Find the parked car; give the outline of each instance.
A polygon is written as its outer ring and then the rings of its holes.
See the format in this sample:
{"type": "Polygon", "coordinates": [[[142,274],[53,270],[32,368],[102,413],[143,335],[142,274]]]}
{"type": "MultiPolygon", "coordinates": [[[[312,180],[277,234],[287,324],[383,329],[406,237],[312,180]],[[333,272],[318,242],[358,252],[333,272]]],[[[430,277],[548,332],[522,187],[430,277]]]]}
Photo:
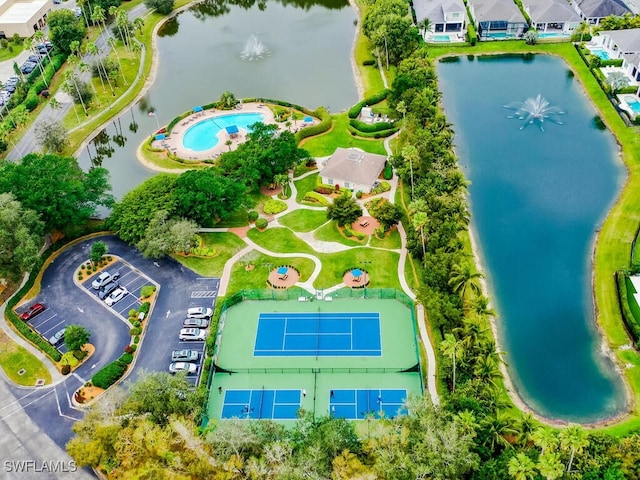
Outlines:
{"type": "Polygon", "coordinates": [[[212,316],[213,312],[212,308],[202,307],[193,307],[188,309],[187,314],[187,318],[209,318],[212,316]]]}
{"type": "Polygon", "coordinates": [[[19,78],[16,76],[11,76],[13,77],[9,77],[5,83],[5,87],[7,85],[17,85],[19,82],[19,78]]]}
{"type": "Polygon", "coordinates": [[[38,303],[33,304],[28,310],[23,313],[20,317],[23,321],[27,321],[32,319],[32,318],[46,310],[46,306],[44,304],[38,303]]]}
{"type": "Polygon", "coordinates": [[[13,93],[17,89],[17,85],[15,84],[5,84],[5,90],[9,93],[13,93]]]}
{"type": "Polygon", "coordinates": [[[169,368],[169,372],[173,374],[180,372],[186,372],[188,375],[195,374],[197,370],[197,366],[195,364],[186,362],[175,362],[170,364],[169,368]]]}
{"type": "Polygon", "coordinates": [[[195,350],[188,350],[173,350],[171,357],[173,362],[194,362],[198,360],[199,356],[199,352],[195,350]]]}
{"type": "Polygon", "coordinates": [[[32,54],[33,55],[29,55],[26,60],[28,62],[32,62],[37,64],[40,63],[41,59],[42,58],[38,55],[32,54]]]}
{"type": "Polygon", "coordinates": [[[195,328],[184,328],[180,330],[179,339],[185,341],[204,341],[206,338],[206,330],[195,328]]]}
{"type": "Polygon", "coordinates": [[[205,319],[197,318],[188,318],[183,321],[183,327],[193,327],[205,329],[209,326],[209,321],[205,319]]]}
{"type": "Polygon", "coordinates": [[[112,281],[117,280],[120,276],[120,272],[116,272],[113,274],[107,271],[103,271],[92,283],[92,289],[98,290],[104,285],[112,281]]]}
{"type": "Polygon", "coordinates": [[[63,328],[55,333],[55,334],[48,339],[49,343],[54,346],[58,345],[64,338],[66,328],[63,328]]]}
{"type": "Polygon", "coordinates": [[[117,288],[120,286],[118,283],[113,280],[99,288],[98,295],[98,297],[102,300],[103,300],[109,295],[117,288]]]}
{"type": "Polygon", "coordinates": [[[117,287],[111,294],[104,299],[105,303],[109,306],[111,306],[115,304],[127,295],[128,293],[127,289],[123,287],[117,287]]]}
{"type": "Polygon", "coordinates": [[[23,74],[30,74],[36,67],[36,63],[32,62],[25,62],[21,67],[20,69],[23,74]]]}

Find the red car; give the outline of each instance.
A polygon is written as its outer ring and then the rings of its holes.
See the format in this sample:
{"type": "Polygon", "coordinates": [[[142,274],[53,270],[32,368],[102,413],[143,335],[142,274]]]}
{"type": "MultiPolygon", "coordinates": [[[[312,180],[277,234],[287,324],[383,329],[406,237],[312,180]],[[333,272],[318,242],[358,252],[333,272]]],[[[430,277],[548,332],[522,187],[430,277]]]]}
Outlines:
{"type": "Polygon", "coordinates": [[[37,303],[33,305],[19,317],[24,321],[28,321],[30,320],[37,315],[41,313],[46,309],[45,305],[44,305],[40,303],[37,303]]]}

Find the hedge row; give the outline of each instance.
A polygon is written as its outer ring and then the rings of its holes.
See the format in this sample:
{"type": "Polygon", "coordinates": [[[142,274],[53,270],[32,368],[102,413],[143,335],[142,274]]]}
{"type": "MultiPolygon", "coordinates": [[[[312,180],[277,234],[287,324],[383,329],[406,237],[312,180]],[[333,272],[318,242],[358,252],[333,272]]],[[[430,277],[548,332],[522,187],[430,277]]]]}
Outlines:
{"type": "Polygon", "coordinates": [[[629,298],[629,284],[631,283],[624,271],[620,270],[615,272],[615,274],[619,303],[622,313],[622,318],[626,328],[636,345],[638,345],[640,341],[640,309],[634,299],[633,300],[629,298]],[[635,308],[638,318],[635,317],[633,311],[635,308]]]}
{"type": "Polygon", "coordinates": [[[357,130],[361,132],[370,133],[378,132],[394,128],[394,124],[391,122],[383,122],[367,123],[360,121],[356,119],[350,119],[349,124],[357,130]]]}
{"type": "Polygon", "coordinates": [[[478,40],[477,35],[475,28],[473,24],[469,23],[467,26],[467,41],[472,45],[470,46],[475,46],[478,40]]]}
{"type": "Polygon", "coordinates": [[[390,89],[385,89],[380,92],[376,94],[362,100],[355,105],[348,111],[348,115],[351,120],[357,118],[360,113],[362,108],[368,106],[376,104],[386,99],[390,92],[390,89]]]}
{"type": "Polygon", "coordinates": [[[305,201],[313,203],[317,203],[323,206],[327,206],[330,204],[329,200],[322,195],[318,193],[311,191],[306,193],[303,199],[303,201],[305,201]]]}
{"type": "Polygon", "coordinates": [[[321,134],[331,129],[332,124],[332,120],[331,116],[324,107],[319,107],[315,112],[311,112],[313,116],[320,119],[320,123],[307,127],[300,129],[295,135],[296,140],[298,143],[304,139],[313,136],[321,134]]]}
{"type": "MultiPolygon", "coordinates": [[[[119,358],[104,367],[95,374],[92,377],[91,381],[94,386],[104,389],[106,389],[112,385],[123,376],[127,369],[128,364],[123,362],[119,358]]],[[[131,354],[123,354],[127,356],[131,354]]]]}
{"type": "Polygon", "coordinates": [[[399,131],[399,127],[393,127],[393,128],[377,132],[369,133],[358,130],[350,125],[348,125],[347,128],[349,132],[350,132],[352,136],[356,136],[364,138],[385,138],[390,136],[399,131]]]}
{"type": "Polygon", "coordinates": [[[284,201],[273,199],[269,199],[264,203],[263,209],[264,213],[268,215],[274,215],[282,212],[287,209],[287,205],[284,201]]]}

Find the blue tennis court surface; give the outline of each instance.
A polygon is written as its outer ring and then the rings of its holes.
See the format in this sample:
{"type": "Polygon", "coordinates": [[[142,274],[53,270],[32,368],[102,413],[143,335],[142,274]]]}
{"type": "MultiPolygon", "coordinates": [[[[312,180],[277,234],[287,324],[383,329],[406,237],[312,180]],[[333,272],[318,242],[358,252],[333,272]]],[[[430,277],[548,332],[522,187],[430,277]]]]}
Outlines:
{"type": "Polygon", "coordinates": [[[330,404],[329,404],[331,415],[338,418],[353,419],[363,419],[369,414],[374,414],[380,416],[383,411],[386,418],[393,418],[399,415],[405,415],[408,413],[404,405],[407,397],[407,391],[404,389],[392,390],[394,389],[371,390],[361,389],[337,390],[330,391],[330,404]]]}
{"type": "Polygon", "coordinates": [[[285,420],[297,418],[297,413],[301,405],[301,390],[261,390],[227,390],[225,394],[221,417],[222,419],[235,418],[233,417],[248,419],[276,419],[285,420]]]}
{"type": "Polygon", "coordinates": [[[315,312],[279,313],[260,313],[254,350],[254,356],[381,356],[380,314],[376,312],[372,313],[361,312],[356,313],[315,312]]]}

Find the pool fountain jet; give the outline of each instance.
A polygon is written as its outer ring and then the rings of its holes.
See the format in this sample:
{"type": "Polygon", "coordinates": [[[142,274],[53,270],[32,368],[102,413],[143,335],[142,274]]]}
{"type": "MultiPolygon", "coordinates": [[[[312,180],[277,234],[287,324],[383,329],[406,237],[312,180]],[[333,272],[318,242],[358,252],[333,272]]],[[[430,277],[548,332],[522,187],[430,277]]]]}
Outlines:
{"type": "Polygon", "coordinates": [[[248,39],[243,49],[240,54],[241,59],[251,61],[261,59],[266,56],[270,53],[268,49],[256,36],[257,35],[252,34],[248,39]]]}
{"type": "Polygon", "coordinates": [[[506,117],[508,118],[524,120],[523,124],[521,125],[520,130],[524,129],[528,125],[536,123],[539,126],[540,130],[544,132],[543,124],[545,120],[558,124],[564,124],[555,118],[556,115],[563,115],[565,112],[558,107],[550,106],[548,101],[538,94],[535,98],[531,97],[522,102],[514,102],[504,106],[504,108],[514,110],[516,114],[506,117]]]}

